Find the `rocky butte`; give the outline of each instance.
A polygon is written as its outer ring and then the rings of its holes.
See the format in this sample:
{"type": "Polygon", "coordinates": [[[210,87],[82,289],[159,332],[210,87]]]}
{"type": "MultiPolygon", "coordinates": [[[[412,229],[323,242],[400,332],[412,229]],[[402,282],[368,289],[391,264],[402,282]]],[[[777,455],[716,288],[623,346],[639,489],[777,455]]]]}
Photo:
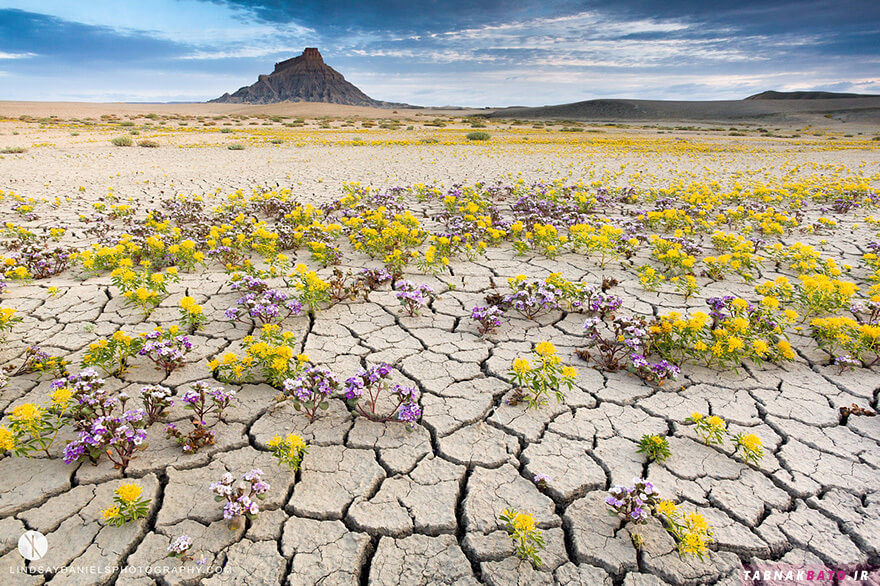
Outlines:
{"type": "Polygon", "coordinates": [[[383,107],[397,107],[406,105],[385,102],[372,99],[351,83],[345,80],[344,76],[326,64],[317,48],[306,48],[300,56],[276,63],[273,72],[268,75],[259,75],[257,82],[252,85],[243,87],[232,94],[227,93],[211,101],[217,103],[234,103],[267,104],[283,102],[320,102],[360,106],[383,107]]]}

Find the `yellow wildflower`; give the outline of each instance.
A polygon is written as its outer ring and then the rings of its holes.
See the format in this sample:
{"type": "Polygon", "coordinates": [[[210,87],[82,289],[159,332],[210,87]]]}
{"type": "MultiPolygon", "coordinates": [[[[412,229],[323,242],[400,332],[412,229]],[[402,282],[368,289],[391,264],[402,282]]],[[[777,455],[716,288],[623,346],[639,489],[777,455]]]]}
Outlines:
{"type": "Polygon", "coordinates": [[[657,514],[668,517],[672,517],[677,513],[678,509],[676,503],[670,500],[660,500],[655,506],[655,510],[657,514]]]}
{"type": "Polygon", "coordinates": [[[515,359],[512,366],[513,370],[519,374],[523,374],[530,371],[531,367],[530,363],[527,359],[519,357],[515,359]]]}
{"type": "Polygon", "coordinates": [[[552,356],[556,353],[556,349],[552,342],[544,341],[537,344],[535,351],[539,356],[546,357],[552,356]]]}
{"type": "Polygon", "coordinates": [[[530,514],[517,512],[513,519],[513,526],[516,531],[525,532],[533,531],[536,527],[536,523],[534,517],[530,514]]]}
{"type": "Polygon", "coordinates": [[[28,423],[34,423],[42,418],[42,412],[41,408],[30,403],[26,403],[18,406],[13,409],[12,418],[14,421],[28,423]]]}
{"type": "Polygon", "coordinates": [[[50,398],[54,404],[63,408],[67,406],[72,397],[72,390],[67,387],[60,387],[54,391],[50,394],[50,398]]]}
{"type": "Polygon", "coordinates": [[[126,483],[116,489],[115,493],[121,500],[127,504],[130,504],[136,501],[142,494],[142,490],[139,485],[132,483],[126,483]]]}
{"type": "Polygon", "coordinates": [[[766,341],[762,340],[753,340],[752,346],[754,351],[757,356],[762,357],[768,353],[769,347],[766,341]]]}
{"type": "Polygon", "coordinates": [[[697,513],[691,513],[685,516],[685,523],[690,530],[694,532],[704,534],[708,533],[709,526],[704,516],[697,513]]]}
{"type": "Polygon", "coordinates": [[[294,434],[290,434],[285,438],[285,442],[289,447],[291,453],[299,451],[306,448],[306,444],[304,440],[299,436],[294,434]]]}
{"type": "Polygon", "coordinates": [[[14,435],[12,431],[5,427],[0,427],[0,452],[14,449],[15,443],[14,435]]]}
{"type": "Polygon", "coordinates": [[[739,443],[748,450],[756,452],[762,449],[762,440],[757,436],[753,434],[745,434],[738,439],[739,443]]]}
{"type": "Polygon", "coordinates": [[[680,550],[684,553],[699,556],[705,553],[707,549],[707,540],[705,535],[697,533],[687,533],[680,544],[680,550]]]}

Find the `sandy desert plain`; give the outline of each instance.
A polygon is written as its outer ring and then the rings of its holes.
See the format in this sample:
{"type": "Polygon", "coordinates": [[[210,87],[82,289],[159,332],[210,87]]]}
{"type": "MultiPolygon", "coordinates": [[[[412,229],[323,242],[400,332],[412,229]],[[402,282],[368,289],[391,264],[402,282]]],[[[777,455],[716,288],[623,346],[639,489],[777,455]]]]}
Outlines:
{"type": "Polygon", "coordinates": [[[880,147],[875,130],[818,118],[815,125],[704,124],[598,124],[474,119],[469,111],[373,111],[330,106],[0,104],[0,202],[3,248],[1,384],[0,582],[7,584],[624,584],[740,584],[743,567],[851,567],[880,565],[880,376],[880,147]],[[43,558],[26,563],[16,546],[27,529],[45,534],[49,546],[43,558]],[[486,132],[489,140],[468,140],[469,132],[486,132]]]}

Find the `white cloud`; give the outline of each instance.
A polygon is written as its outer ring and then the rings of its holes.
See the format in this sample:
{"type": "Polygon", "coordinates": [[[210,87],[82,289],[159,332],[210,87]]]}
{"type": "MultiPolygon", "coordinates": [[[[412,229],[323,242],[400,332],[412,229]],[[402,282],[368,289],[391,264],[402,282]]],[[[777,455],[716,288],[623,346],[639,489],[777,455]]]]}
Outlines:
{"type": "Polygon", "coordinates": [[[21,53],[12,53],[0,51],[0,60],[5,60],[22,59],[29,58],[33,57],[37,55],[36,53],[27,52],[21,53]]]}
{"type": "Polygon", "coordinates": [[[667,33],[688,30],[691,25],[686,22],[668,19],[664,20],[649,19],[617,20],[594,11],[587,11],[572,15],[552,18],[539,18],[496,25],[488,25],[433,34],[434,38],[480,40],[498,38],[513,37],[517,38],[540,32],[544,32],[563,37],[565,32],[576,34],[582,38],[606,38],[648,33],[667,33]]]}
{"type": "Polygon", "coordinates": [[[203,60],[243,58],[254,58],[281,53],[291,54],[303,51],[303,45],[295,46],[277,46],[255,47],[245,47],[237,49],[223,51],[199,50],[187,55],[176,57],[179,60],[203,60]]]}
{"type": "Polygon", "coordinates": [[[394,49],[352,49],[349,54],[365,57],[383,57],[413,59],[430,62],[463,62],[467,61],[474,62],[488,62],[497,61],[500,57],[493,55],[479,55],[469,51],[446,50],[394,49]]]}
{"type": "Polygon", "coordinates": [[[0,7],[39,13],[82,24],[110,28],[120,34],[145,34],[155,38],[208,49],[242,43],[256,46],[266,43],[278,44],[279,39],[313,37],[317,34],[313,29],[293,23],[266,23],[258,21],[246,10],[225,4],[195,0],[152,0],[148,2],[120,2],[116,0],[89,0],[85,2],[72,2],[68,0],[0,0],[0,7]]]}

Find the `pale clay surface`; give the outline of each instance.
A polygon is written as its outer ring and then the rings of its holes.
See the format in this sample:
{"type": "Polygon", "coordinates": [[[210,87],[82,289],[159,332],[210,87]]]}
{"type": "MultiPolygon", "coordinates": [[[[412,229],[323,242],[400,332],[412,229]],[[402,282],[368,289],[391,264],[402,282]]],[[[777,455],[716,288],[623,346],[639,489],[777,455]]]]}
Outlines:
{"type": "MultiPolygon", "coordinates": [[[[423,417],[416,431],[354,419],[339,399],[311,425],[264,384],[228,385],[239,394],[214,448],[188,456],[161,437],[161,424],[151,431],[150,445],[126,470],[152,500],[150,517],[117,530],[96,521],[124,476],[107,464],[70,466],[57,459],[0,458],[0,567],[2,584],[39,584],[45,577],[7,573],[23,563],[14,547],[25,527],[46,533],[50,547],[45,565],[118,565],[124,570],[104,575],[50,575],[50,583],[191,584],[555,584],[737,584],[740,565],[757,559],[825,564],[880,561],[880,418],[852,418],[841,427],[837,407],[853,403],[877,405],[877,371],[838,372],[801,357],[791,364],[718,373],[687,366],[679,382],[657,390],[621,373],[599,373],[575,357],[582,319],[558,312],[535,323],[508,317],[497,335],[481,338],[468,315],[495,283],[520,273],[540,278],[557,269],[569,280],[598,281],[602,272],[592,260],[571,254],[555,259],[515,256],[507,246],[474,263],[454,261],[454,276],[408,275],[415,282],[431,282],[440,295],[419,318],[401,317],[387,287],[364,302],[345,303],[318,313],[314,325],[299,317],[285,322],[314,361],[348,377],[363,363],[396,362],[400,375],[420,386],[423,417]],[[707,515],[718,541],[705,563],[679,558],[669,535],[656,522],[634,529],[609,516],[603,501],[609,487],[645,474],[663,494],[707,515]],[[530,412],[504,403],[510,389],[505,373],[512,358],[540,339],[554,340],[565,362],[580,368],[577,386],[565,403],[530,412]],[[238,532],[228,531],[207,487],[227,469],[236,475],[260,466],[273,486],[259,519],[238,532]],[[723,414],[734,428],[761,435],[768,452],[760,469],[730,458],[730,450],[705,446],[682,421],[693,411],[723,414]],[[518,560],[496,517],[507,506],[532,512],[548,543],[540,571],[518,560]],[[266,453],[266,441],[276,434],[298,433],[311,445],[300,472],[292,476],[266,453]],[[187,573],[162,571],[168,541],[183,532],[193,537],[203,567],[186,562],[187,573]],[[634,450],[641,434],[671,432],[672,458],[648,465],[634,450]],[[635,550],[629,536],[636,529],[645,540],[641,553],[635,550]],[[552,477],[543,490],[531,481],[538,472],[552,477]],[[202,569],[223,566],[227,572],[207,578],[202,569]]],[[[596,160],[584,150],[561,154],[557,147],[512,145],[486,148],[438,145],[382,147],[255,146],[238,153],[218,146],[113,149],[105,140],[63,139],[56,145],[0,158],[0,189],[35,198],[72,198],[57,209],[41,203],[39,225],[68,224],[77,232],[77,216],[111,188],[123,201],[132,197],[142,210],[175,193],[207,195],[261,186],[290,188],[299,201],[319,203],[340,196],[345,181],[385,186],[479,181],[544,180],[629,165],[624,175],[643,171],[659,182],[679,171],[710,169],[721,179],[731,172],[760,165],[770,173],[801,162],[839,163],[877,173],[878,150],[817,151],[782,148],[758,164],[750,152],[596,160]]],[[[235,299],[214,267],[207,273],[186,275],[146,324],[123,304],[106,276],[77,281],[69,274],[25,285],[12,283],[2,302],[25,316],[0,352],[1,361],[14,363],[30,343],[78,362],[89,343],[122,327],[134,333],[176,321],[176,301],[188,289],[214,322],[197,336],[193,364],[162,381],[176,391],[207,375],[205,360],[236,345],[247,328],[223,322],[222,312],[235,299]],[[55,285],[61,294],[48,298],[45,287],[55,285]]],[[[642,313],[703,304],[677,295],[644,293],[631,275],[617,271],[626,309],[642,313]]],[[[0,393],[2,409],[45,397],[49,382],[30,375],[15,378],[0,393]]],[[[851,240],[831,240],[824,252],[856,265],[866,232],[851,240]]],[[[146,361],[138,360],[119,388],[164,379],[146,361]]],[[[45,141],[44,133],[17,122],[2,122],[0,130],[30,132],[28,144],[45,141]]],[[[726,291],[748,293],[751,287],[733,278],[719,284],[726,291]]],[[[3,218],[14,219],[4,199],[3,218]]]]}

